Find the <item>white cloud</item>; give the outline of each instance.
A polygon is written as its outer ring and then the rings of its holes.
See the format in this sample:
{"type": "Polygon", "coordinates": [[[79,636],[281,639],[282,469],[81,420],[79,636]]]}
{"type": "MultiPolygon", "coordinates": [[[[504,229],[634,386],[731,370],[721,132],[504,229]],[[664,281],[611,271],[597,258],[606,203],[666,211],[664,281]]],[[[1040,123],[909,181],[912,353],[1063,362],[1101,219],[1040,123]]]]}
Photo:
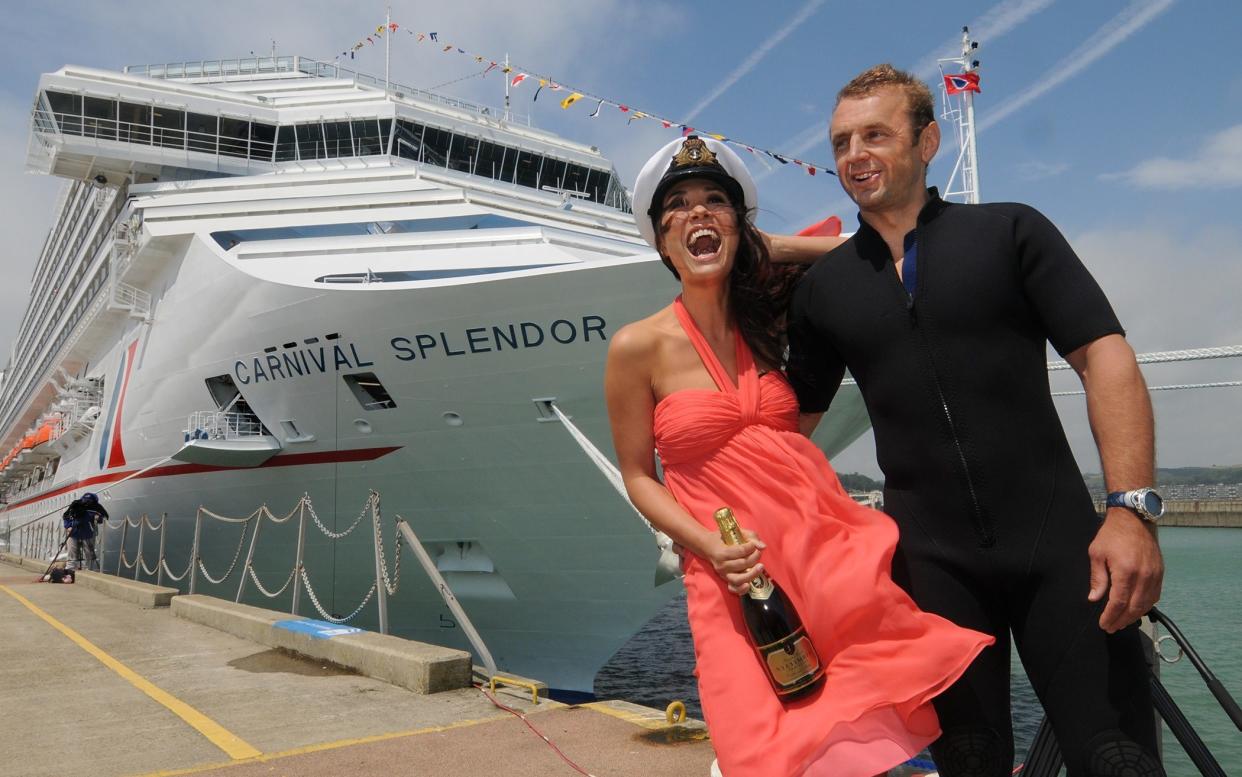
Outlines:
{"type": "Polygon", "coordinates": [[[1058,176],[1068,170],[1070,165],[1064,162],[1051,163],[1039,160],[1031,160],[1017,164],[1014,171],[1020,179],[1027,181],[1033,181],[1046,179],[1058,176]]]}
{"type": "Polygon", "coordinates": [[[1128,171],[1100,176],[1105,180],[1120,180],[1142,188],[1167,190],[1217,188],[1229,188],[1242,186],[1242,123],[1216,133],[1208,138],[1193,155],[1184,159],[1158,157],[1143,161],[1128,171]]]}
{"type": "Polygon", "coordinates": [[[745,60],[718,84],[687,113],[682,120],[687,123],[693,121],[704,110],[736,83],[752,71],[767,54],[790,34],[804,24],[823,4],[826,0],[808,0],[788,22],[756,48],[745,60]]]}
{"type": "Polygon", "coordinates": [[[979,125],[980,131],[988,129],[1076,75],[1125,41],[1171,7],[1177,0],[1136,0],[1111,19],[1053,67],[1034,80],[1032,84],[993,109],[979,125]]]}

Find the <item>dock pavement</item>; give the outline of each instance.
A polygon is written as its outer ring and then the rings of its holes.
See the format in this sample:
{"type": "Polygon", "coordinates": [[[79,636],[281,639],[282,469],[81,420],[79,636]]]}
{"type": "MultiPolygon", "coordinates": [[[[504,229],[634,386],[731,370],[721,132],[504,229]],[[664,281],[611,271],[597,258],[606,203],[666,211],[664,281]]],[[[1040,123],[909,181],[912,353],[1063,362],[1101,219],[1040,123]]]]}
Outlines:
{"type": "Polygon", "coordinates": [[[608,777],[708,775],[714,753],[701,722],[668,723],[662,712],[615,700],[570,706],[543,698],[534,704],[530,690],[504,688],[493,697],[475,686],[422,694],[330,662],[253,641],[174,615],[168,606],[146,607],[105,594],[100,583],[64,585],[35,582],[40,572],[8,555],[0,565],[0,777],[58,777],[69,774],[97,777],[171,777],[178,774],[218,777],[339,777],[345,775],[535,777],[582,774],[608,777]]]}

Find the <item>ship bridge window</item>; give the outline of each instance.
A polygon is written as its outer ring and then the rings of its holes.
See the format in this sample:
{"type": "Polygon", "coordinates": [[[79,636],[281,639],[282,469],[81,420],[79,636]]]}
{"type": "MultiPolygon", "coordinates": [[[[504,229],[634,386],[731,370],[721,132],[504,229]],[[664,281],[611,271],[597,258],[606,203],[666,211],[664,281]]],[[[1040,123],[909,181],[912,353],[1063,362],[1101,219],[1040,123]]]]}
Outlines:
{"type": "Polygon", "coordinates": [[[138,143],[149,145],[151,141],[151,106],[122,102],[119,105],[119,122],[118,129],[119,139],[127,142],[138,143]]]}
{"type": "Polygon", "coordinates": [[[249,120],[226,117],[220,117],[220,154],[234,157],[247,158],[249,154],[249,120]]]}
{"type": "Polygon", "coordinates": [[[319,123],[296,125],[298,159],[314,159],[326,156],[323,140],[322,129],[319,123]]]}
{"type": "Polygon", "coordinates": [[[84,134],[88,136],[106,139],[116,139],[117,119],[117,100],[86,96],[83,101],[84,125],[84,134]]]}
{"type": "Polygon", "coordinates": [[[229,250],[243,242],[326,237],[449,231],[533,226],[532,223],[494,214],[478,214],[474,215],[412,220],[399,220],[379,222],[361,222],[338,224],[320,224],[213,232],[212,237],[224,250],[229,250]]]}
{"type": "Polygon", "coordinates": [[[537,188],[540,167],[543,160],[541,156],[527,151],[518,151],[514,184],[531,188],[537,188]]]}
{"type": "Polygon", "coordinates": [[[396,408],[396,404],[376,375],[370,371],[363,373],[349,374],[342,376],[344,381],[364,410],[371,411],[396,408]]]}
{"type": "Polygon", "coordinates": [[[185,115],[183,111],[160,107],[156,107],[153,112],[154,138],[156,145],[177,148],[184,148],[185,142],[185,115]]]}
{"type": "Polygon", "coordinates": [[[452,137],[452,133],[428,125],[423,134],[421,161],[438,167],[447,167],[447,157],[452,137]]]}
{"type": "Polygon", "coordinates": [[[470,136],[460,135],[454,135],[449,156],[449,168],[463,172],[472,173],[474,169],[474,164],[479,148],[479,140],[470,136]]]}
{"type": "Polygon", "coordinates": [[[195,113],[187,113],[186,118],[188,145],[189,150],[215,154],[217,150],[218,120],[217,116],[195,113]]]}
{"type": "Polygon", "coordinates": [[[51,109],[61,132],[81,135],[83,130],[82,121],[82,96],[52,91],[47,91],[46,95],[51,109]]]}

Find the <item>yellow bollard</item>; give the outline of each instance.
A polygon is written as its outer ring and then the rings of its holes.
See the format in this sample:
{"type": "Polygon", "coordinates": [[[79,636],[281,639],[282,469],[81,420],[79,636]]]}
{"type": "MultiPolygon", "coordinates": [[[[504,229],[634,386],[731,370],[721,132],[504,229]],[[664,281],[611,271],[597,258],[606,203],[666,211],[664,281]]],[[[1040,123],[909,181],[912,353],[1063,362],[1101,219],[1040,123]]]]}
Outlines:
{"type": "Polygon", "coordinates": [[[686,711],[685,704],[679,700],[675,700],[669,704],[666,710],[666,719],[669,724],[674,725],[683,722],[686,718],[686,711]]]}

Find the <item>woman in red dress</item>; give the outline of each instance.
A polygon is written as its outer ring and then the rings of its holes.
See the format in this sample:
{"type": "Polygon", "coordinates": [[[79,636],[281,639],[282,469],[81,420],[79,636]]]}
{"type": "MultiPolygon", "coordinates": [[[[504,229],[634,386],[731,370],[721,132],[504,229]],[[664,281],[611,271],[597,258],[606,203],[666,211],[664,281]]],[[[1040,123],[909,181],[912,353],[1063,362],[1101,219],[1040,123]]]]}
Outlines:
{"type": "MultiPolygon", "coordinates": [[[[797,271],[771,265],[768,242],[749,221],[758,197],[743,162],[721,142],[692,136],[666,145],[645,165],[634,191],[638,227],[681,283],[681,293],[669,306],[616,332],[609,350],[605,388],[618,463],[632,501],[649,520],[681,546],[701,703],[723,777],[871,777],[911,758],[941,733],[930,699],[951,685],[992,638],[920,610],[889,576],[898,531],[890,517],[855,503],[845,492],[822,452],[800,431],[797,401],[781,370],[784,344],[780,323],[797,271]],[[738,596],[758,571],[768,572],[794,605],[827,673],[818,691],[792,702],[778,699],[747,635],[738,596]],[[722,506],[730,506],[747,533],[747,543],[730,547],[721,540],[712,515],[722,506]],[[663,482],[657,477],[653,447],[661,459],[663,482]]],[[[806,251],[782,237],[774,250],[806,251]]]]}

